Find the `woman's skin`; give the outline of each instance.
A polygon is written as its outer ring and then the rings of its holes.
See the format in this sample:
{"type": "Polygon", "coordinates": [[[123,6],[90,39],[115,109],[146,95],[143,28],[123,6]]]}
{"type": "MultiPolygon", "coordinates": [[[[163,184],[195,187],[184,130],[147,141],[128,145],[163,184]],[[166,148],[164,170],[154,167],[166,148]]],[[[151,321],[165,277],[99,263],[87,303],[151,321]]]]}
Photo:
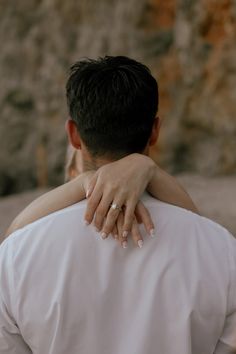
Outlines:
{"type": "Polygon", "coordinates": [[[114,162],[104,165],[96,171],[91,171],[80,174],[79,158],[79,152],[74,152],[75,157],[72,150],[71,159],[71,163],[67,163],[67,179],[72,179],[63,185],[43,195],[34,201],[19,214],[7,230],[6,236],[18,229],[40,218],[78,202],[87,197],[88,201],[85,216],[85,223],[89,224],[93,221],[97,231],[101,233],[102,238],[106,238],[110,233],[118,240],[122,247],[127,248],[127,238],[130,233],[135,244],[141,248],[143,243],[142,237],[139,231],[138,223],[143,223],[148,234],[154,235],[154,226],[149,213],[141,201],[139,200],[145,189],[154,197],[164,202],[188,209],[193,212],[197,212],[197,209],[190,197],[174,178],[162,170],[154,163],[152,159],[144,155],[138,154],[133,154],[114,162]],[[111,203],[115,203],[122,207],[122,211],[111,209],[111,203]]]}

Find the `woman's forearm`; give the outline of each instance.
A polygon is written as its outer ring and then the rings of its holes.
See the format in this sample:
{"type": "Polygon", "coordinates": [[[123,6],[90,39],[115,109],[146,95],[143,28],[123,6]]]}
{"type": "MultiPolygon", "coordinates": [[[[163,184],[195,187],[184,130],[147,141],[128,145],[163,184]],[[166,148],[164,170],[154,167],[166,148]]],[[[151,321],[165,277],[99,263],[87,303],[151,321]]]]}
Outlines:
{"type": "Polygon", "coordinates": [[[189,210],[193,212],[198,213],[197,208],[188,194],[181,186],[178,182],[176,178],[173,177],[167,173],[157,166],[156,167],[154,174],[149,184],[147,189],[150,194],[161,201],[175,205],[189,210]]]}
{"type": "Polygon", "coordinates": [[[74,179],[44,194],[35,200],[24,209],[14,220],[6,232],[6,236],[18,229],[23,227],[28,224],[33,222],[49,214],[64,208],[85,199],[85,191],[83,185],[84,177],[84,173],[74,179]]]}

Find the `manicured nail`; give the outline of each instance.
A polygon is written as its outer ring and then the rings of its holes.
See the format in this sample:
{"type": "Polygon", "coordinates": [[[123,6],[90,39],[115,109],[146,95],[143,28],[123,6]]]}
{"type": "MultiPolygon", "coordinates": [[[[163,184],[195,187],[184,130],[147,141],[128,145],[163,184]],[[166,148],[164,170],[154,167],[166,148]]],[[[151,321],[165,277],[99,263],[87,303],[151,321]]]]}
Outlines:
{"type": "Polygon", "coordinates": [[[127,237],[128,235],[128,231],[124,231],[123,234],[123,238],[127,237]]]}
{"type": "Polygon", "coordinates": [[[107,236],[108,235],[104,232],[103,233],[102,231],[101,236],[104,240],[107,236]]]}
{"type": "Polygon", "coordinates": [[[142,248],[143,244],[143,240],[139,240],[138,243],[139,248],[142,248]]]}
{"type": "Polygon", "coordinates": [[[118,234],[117,234],[113,237],[116,239],[118,239],[118,234]]]}
{"type": "Polygon", "coordinates": [[[122,242],[122,246],[124,249],[128,247],[128,245],[127,241],[123,241],[125,242],[122,242]]]}
{"type": "Polygon", "coordinates": [[[86,198],[90,197],[89,196],[89,192],[90,194],[89,188],[86,193],[86,198]]]}
{"type": "Polygon", "coordinates": [[[150,231],[150,235],[151,237],[155,237],[155,229],[151,229],[150,231]]]}

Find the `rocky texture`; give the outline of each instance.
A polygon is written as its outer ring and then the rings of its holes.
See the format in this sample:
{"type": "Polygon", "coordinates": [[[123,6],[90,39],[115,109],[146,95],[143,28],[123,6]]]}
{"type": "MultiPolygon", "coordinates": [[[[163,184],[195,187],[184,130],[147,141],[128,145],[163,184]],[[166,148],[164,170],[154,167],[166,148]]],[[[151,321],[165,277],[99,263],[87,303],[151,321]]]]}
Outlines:
{"type": "Polygon", "coordinates": [[[236,172],[236,103],[236,49],[235,44],[236,22],[236,9],[235,2],[230,0],[138,0],[99,0],[95,2],[91,0],[29,0],[15,1],[1,0],[0,5],[0,75],[1,79],[0,94],[0,194],[4,195],[37,186],[54,185],[62,181],[65,146],[64,122],[67,114],[64,96],[64,86],[68,67],[73,61],[84,56],[112,55],[125,54],[141,60],[151,67],[159,82],[160,90],[160,116],[164,119],[159,146],[153,152],[156,159],[170,170],[176,172],[188,170],[206,174],[227,174],[236,172]]]}
{"type": "MultiPolygon", "coordinates": [[[[195,202],[201,214],[202,215],[214,220],[228,228],[236,237],[236,213],[235,209],[236,191],[236,179],[232,177],[204,178],[196,175],[182,175],[177,178],[187,190],[195,202]]],[[[15,216],[27,205],[34,199],[44,192],[43,190],[37,190],[0,199],[0,244],[3,237],[3,233],[15,216]]]]}

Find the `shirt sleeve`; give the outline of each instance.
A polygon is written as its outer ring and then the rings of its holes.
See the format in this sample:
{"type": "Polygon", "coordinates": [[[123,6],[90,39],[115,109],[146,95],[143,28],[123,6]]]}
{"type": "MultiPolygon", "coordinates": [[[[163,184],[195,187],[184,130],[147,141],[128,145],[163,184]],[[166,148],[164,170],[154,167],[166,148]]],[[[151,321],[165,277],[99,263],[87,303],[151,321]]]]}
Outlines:
{"type": "Polygon", "coordinates": [[[25,342],[21,334],[13,315],[13,311],[12,307],[14,300],[13,275],[12,262],[12,258],[10,242],[6,239],[0,247],[0,354],[28,354],[32,352],[25,342]]]}
{"type": "Polygon", "coordinates": [[[216,347],[215,354],[231,354],[236,353],[236,240],[231,234],[228,240],[229,268],[229,278],[230,280],[228,296],[228,309],[223,330],[222,334],[218,342],[216,347]]]}

